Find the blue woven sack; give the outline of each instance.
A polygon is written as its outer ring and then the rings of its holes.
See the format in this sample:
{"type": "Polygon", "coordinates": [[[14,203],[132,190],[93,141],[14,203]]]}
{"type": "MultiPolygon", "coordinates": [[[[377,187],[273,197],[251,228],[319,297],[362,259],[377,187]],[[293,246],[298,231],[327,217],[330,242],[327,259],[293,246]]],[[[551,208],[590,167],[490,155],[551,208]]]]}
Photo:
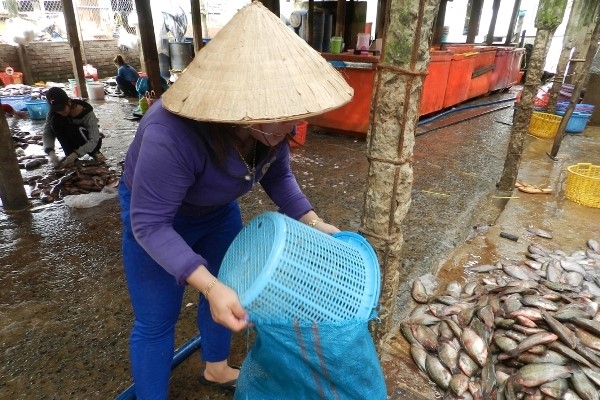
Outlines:
{"type": "Polygon", "coordinates": [[[280,399],[377,400],[386,399],[386,388],[383,374],[366,321],[343,321],[322,323],[259,324],[255,325],[257,337],[242,366],[234,400],[280,399]]]}

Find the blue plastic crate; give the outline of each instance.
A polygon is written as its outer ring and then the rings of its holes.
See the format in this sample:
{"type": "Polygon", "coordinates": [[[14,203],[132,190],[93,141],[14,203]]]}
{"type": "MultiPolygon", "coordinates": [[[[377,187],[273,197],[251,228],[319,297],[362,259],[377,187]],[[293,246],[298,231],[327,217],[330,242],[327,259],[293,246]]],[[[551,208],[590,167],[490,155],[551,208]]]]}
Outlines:
{"type": "MultiPolygon", "coordinates": [[[[588,113],[573,112],[569,120],[565,129],[565,132],[570,133],[579,133],[583,132],[592,114],[588,113]]],[[[564,116],[565,112],[564,110],[562,111],[557,110],[555,113],[557,115],[564,116]]]]}
{"type": "Polygon", "coordinates": [[[375,316],[380,292],[380,269],[375,252],[366,240],[356,233],[343,232],[330,236],[277,212],[268,212],[257,217],[247,224],[230,246],[223,260],[218,278],[237,292],[241,302],[254,322],[270,322],[287,323],[294,321],[319,323],[332,321],[367,320],[375,316]]]}
{"type": "Polygon", "coordinates": [[[30,119],[35,120],[41,120],[46,119],[47,115],[49,111],[49,107],[48,103],[44,100],[32,100],[25,103],[29,114],[30,119]]]}
{"type": "Polygon", "coordinates": [[[24,104],[32,98],[30,96],[22,95],[17,95],[15,96],[4,96],[0,97],[0,100],[2,104],[4,104],[12,106],[15,110],[19,111],[23,111],[27,109],[26,104],[24,104]]]}
{"type": "MultiPolygon", "coordinates": [[[[574,111],[576,112],[588,114],[592,114],[595,108],[595,106],[591,104],[580,103],[575,105],[575,107],[574,111]]],[[[569,104],[569,102],[559,102],[556,106],[556,111],[565,111],[569,104]]]]}

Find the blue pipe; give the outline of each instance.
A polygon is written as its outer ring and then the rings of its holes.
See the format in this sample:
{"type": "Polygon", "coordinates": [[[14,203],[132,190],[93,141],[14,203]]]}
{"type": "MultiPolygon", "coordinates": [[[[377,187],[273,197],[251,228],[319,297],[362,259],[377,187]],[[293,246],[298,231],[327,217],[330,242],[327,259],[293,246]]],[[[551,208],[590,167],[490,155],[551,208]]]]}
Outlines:
{"type": "Polygon", "coordinates": [[[497,100],[489,102],[468,105],[451,109],[441,113],[429,118],[422,120],[417,123],[417,126],[423,125],[427,123],[431,122],[441,117],[452,113],[469,109],[474,108],[487,106],[516,100],[516,97],[513,97],[505,99],[497,100]]]}
{"type": "MultiPolygon", "coordinates": [[[[171,367],[171,371],[175,368],[180,364],[193,353],[200,348],[200,334],[187,342],[175,351],[172,362],[171,367]]],[[[135,384],[131,385],[114,400],[132,400],[136,398],[135,393],[135,384]]]]}

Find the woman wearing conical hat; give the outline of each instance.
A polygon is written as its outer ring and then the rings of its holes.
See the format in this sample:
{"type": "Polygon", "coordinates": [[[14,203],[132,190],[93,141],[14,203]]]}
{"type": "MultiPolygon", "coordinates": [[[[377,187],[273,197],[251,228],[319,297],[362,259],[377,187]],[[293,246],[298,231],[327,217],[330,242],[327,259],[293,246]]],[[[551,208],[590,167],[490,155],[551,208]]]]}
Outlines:
{"type": "Polygon", "coordinates": [[[120,191],[123,225],[123,253],[126,277],[135,317],[130,344],[132,370],[138,399],[167,399],[172,356],[174,352],[174,329],[179,316],[185,286],[189,285],[200,292],[198,318],[204,367],[199,376],[200,383],[235,389],[239,370],[228,365],[231,331],[240,331],[248,325],[247,315],[235,292],[217,279],[220,264],[228,247],[242,227],[241,213],[236,199],[251,190],[254,184],[260,184],[281,212],[328,234],[339,232],[337,228],[322,221],[300,189],[290,169],[288,136],[294,134],[295,121],[334,109],[350,101],[354,92],[336,70],[260,3],[253,2],[240,10],[226,26],[203,48],[173,86],[145,113],[126,156],[120,191]]]}

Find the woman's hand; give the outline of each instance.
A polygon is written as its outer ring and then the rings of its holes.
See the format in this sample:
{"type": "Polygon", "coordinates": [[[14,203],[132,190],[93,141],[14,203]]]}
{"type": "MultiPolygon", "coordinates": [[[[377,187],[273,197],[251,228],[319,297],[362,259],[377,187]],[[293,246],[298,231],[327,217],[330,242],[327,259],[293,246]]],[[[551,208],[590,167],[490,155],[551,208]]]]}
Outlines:
{"type": "Polygon", "coordinates": [[[240,331],[248,326],[248,315],[242,306],[235,291],[218,281],[210,290],[207,296],[210,306],[211,313],[214,321],[236,332],[240,331]]]}
{"type": "Polygon", "coordinates": [[[322,220],[315,212],[311,210],[300,218],[300,222],[304,223],[322,232],[330,235],[336,233],[340,232],[340,229],[339,229],[333,225],[327,223],[322,220]]]}
{"type": "Polygon", "coordinates": [[[204,265],[200,265],[187,279],[188,284],[195,288],[206,298],[209,303],[212,316],[215,321],[233,331],[237,332],[245,328],[248,324],[248,314],[243,308],[235,291],[221,282],[211,274],[204,265]]]}
{"type": "Polygon", "coordinates": [[[333,225],[323,222],[318,222],[313,228],[317,229],[322,232],[331,235],[340,232],[340,229],[339,229],[333,225]]]}

